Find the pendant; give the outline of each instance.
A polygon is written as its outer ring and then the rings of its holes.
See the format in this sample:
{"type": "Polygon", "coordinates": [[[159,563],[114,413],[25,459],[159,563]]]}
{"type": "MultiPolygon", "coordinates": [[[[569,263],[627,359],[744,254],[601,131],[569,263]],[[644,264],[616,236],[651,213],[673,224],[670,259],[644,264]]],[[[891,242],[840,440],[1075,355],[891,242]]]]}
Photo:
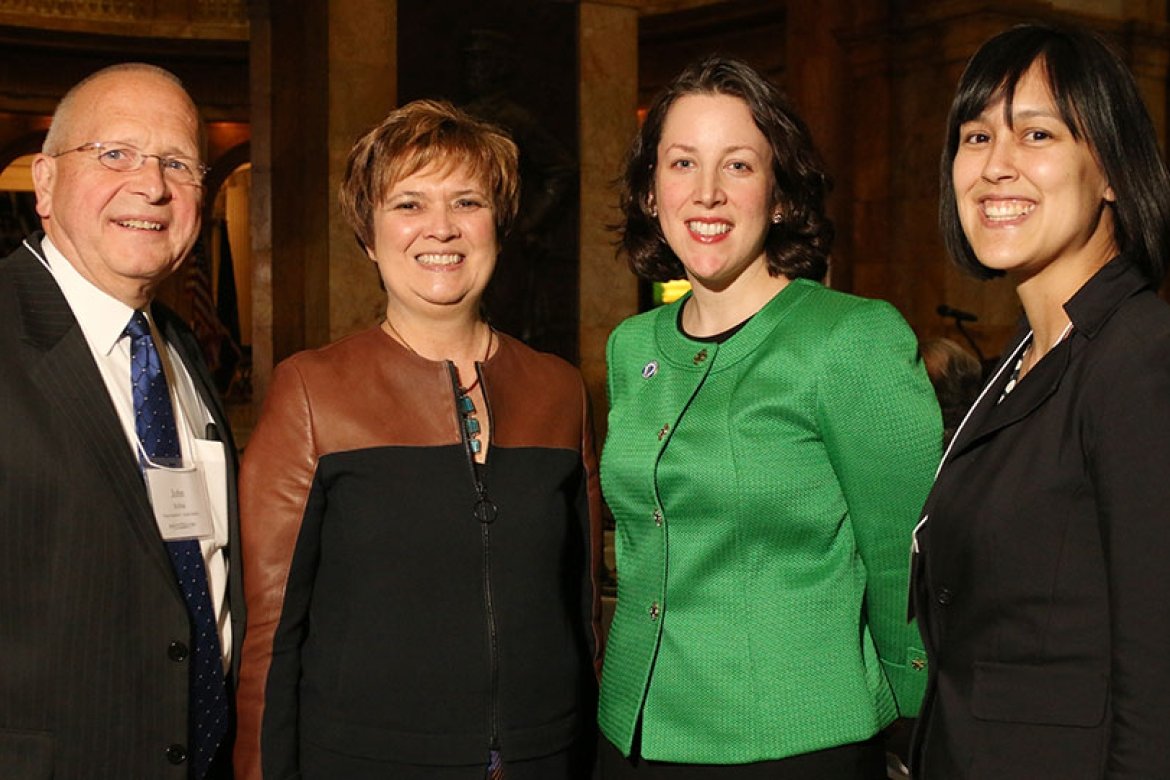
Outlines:
{"type": "Polygon", "coordinates": [[[458,399],[458,407],[461,414],[465,417],[475,413],[476,409],[472,400],[467,394],[461,394],[458,399]]]}
{"type": "Polygon", "coordinates": [[[466,439],[473,455],[481,453],[482,443],[478,438],[481,432],[481,426],[475,415],[477,411],[473,401],[468,394],[461,394],[457,401],[457,407],[461,415],[466,439]]]}

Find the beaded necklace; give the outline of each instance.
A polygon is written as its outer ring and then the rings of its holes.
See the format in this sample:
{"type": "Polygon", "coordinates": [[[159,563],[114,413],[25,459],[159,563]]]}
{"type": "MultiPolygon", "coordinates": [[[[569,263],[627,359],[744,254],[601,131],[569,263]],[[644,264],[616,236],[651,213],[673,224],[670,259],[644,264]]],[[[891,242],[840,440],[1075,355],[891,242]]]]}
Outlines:
{"type": "MultiPolygon", "coordinates": [[[[1002,403],[1007,396],[1013,391],[1020,380],[1024,361],[1031,351],[1033,344],[1033,335],[1030,331],[1026,338],[1027,343],[1016,362],[1007,382],[996,404],[1002,403]]],[[[1066,339],[1074,328],[1071,320],[1065,327],[1052,346],[1054,348],[1066,339]]]]}
{"type": "MultiPolygon", "coordinates": [[[[457,402],[459,411],[462,418],[467,440],[473,455],[478,455],[482,449],[482,443],[478,437],[481,432],[480,423],[476,417],[477,410],[470,394],[480,382],[478,371],[475,380],[466,388],[460,386],[457,402]]],[[[489,329],[489,336],[487,348],[482,362],[486,362],[489,356],[495,332],[489,329]]]]}
{"type": "MultiPolygon", "coordinates": [[[[478,371],[475,380],[467,387],[459,386],[456,402],[459,411],[467,441],[473,455],[478,455],[482,450],[482,441],[478,438],[482,429],[477,416],[477,410],[469,394],[479,385],[480,379],[478,371]]],[[[413,348],[397,330],[387,317],[384,322],[392,335],[414,355],[419,356],[418,352],[413,348]]],[[[489,337],[482,363],[486,362],[490,354],[494,338],[494,330],[489,327],[489,337]]]]}

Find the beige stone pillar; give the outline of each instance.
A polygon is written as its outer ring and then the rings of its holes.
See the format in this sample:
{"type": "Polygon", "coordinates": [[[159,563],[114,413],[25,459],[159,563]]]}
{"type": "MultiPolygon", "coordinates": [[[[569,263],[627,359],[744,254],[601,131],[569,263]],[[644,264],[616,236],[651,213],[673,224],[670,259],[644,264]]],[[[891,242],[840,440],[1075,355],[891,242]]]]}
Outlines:
{"type": "Polygon", "coordinates": [[[611,184],[619,173],[627,145],[636,130],[637,86],[638,16],[634,2],[583,0],[579,5],[578,53],[579,61],[580,193],[580,303],[579,344],[580,366],[591,395],[599,436],[604,436],[607,401],[605,387],[605,342],[611,330],[623,319],[637,312],[637,280],[622,260],[615,256],[614,235],[606,227],[618,221],[617,194],[611,184]]]}
{"type": "Polygon", "coordinates": [[[329,155],[328,190],[329,224],[329,304],[328,341],[375,324],[385,312],[385,298],[374,266],[360,249],[352,231],[341,216],[336,195],[343,176],[347,156],[356,139],[380,121],[397,103],[397,0],[348,0],[329,3],[329,125],[327,131],[329,155]]]}
{"type": "Polygon", "coordinates": [[[376,274],[339,214],[336,195],[349,149],[359,135],[382,118],[396,104],[396,3],[392,0],[348,0],[344,3],[305,0],[292,7],[264,0],[251,4],[251,29],[253,192],[252,205],[254,398],[261,404],[273,364],[300,349],[320,345],[375,322],[385,306],[376,274]]]}

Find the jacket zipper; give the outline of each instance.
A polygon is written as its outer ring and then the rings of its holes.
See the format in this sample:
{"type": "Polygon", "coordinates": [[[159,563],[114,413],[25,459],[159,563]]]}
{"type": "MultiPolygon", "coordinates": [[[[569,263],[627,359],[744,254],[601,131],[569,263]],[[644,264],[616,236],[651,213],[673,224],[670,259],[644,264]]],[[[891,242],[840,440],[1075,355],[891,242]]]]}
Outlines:
{"type": "MultiPolygon", "coordinates": [[[[490,674],[490,698],[488,706],[489,737],[490,741],[489,750],[499,750],[499,680],[498,631],[494,608],[492,581],[490,524],[495,520],[497,508],[488,496],[486,488],[477,469],[471,444],[459,406],[459,378],[457,370],[452,362],[447,362],[451,377],[460,434],[476,498],[472,513],[479,525],[481,534],[484,605],[488,631],[490,674]]],[[[491,410],[487,401],[488,395],[480,364],[476,362],[475,367],[484,398],[484,408],[481,413],[488,417],[488,438],[493,428],[491,422],[491,410]]]]}

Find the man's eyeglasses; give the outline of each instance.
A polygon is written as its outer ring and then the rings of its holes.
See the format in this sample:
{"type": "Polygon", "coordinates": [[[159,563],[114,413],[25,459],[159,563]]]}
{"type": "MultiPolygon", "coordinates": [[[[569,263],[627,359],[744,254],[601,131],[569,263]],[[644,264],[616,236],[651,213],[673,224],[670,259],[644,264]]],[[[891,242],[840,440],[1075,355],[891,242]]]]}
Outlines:
{"type": "Polygon", "coordinates": [[[167,180],[175,184],[200,185],[210,168],[194,159],[182,156],[168,156],[145,153],[131,146],[121,143],[99,142],[90,142],[78,147],[54,154],[49,156],[54,158],[76,152],[97,151],[97,159],[105,168],[119,172],[132,172],[140,170],[150,158],[158,160],[162,173],[167,180]]]}

